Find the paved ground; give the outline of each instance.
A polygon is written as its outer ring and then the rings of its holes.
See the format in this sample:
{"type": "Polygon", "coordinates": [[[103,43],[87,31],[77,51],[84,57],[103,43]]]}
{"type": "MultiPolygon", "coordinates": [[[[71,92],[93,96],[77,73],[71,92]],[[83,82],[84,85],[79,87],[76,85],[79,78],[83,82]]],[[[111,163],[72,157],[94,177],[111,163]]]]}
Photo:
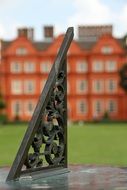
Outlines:
{"type": "Polygon", "coordinates": [[[68,190],[72,189],[79,190],[127,190],[127,168],[108,167],[102,166],[92,166],[78,165],[74,165],[69,167],[70,171],[69,173],[43,178],[36,180],[32,180],[32,178],[30,177],[24,178],[20,178],[20,180],[19,181],[7,184],[5,182],[6,177],[8,173],[9,168],[0,168],[0,190],[17,189],[47,189],[58,190],[56,189],[63,190],[68,190]]]}

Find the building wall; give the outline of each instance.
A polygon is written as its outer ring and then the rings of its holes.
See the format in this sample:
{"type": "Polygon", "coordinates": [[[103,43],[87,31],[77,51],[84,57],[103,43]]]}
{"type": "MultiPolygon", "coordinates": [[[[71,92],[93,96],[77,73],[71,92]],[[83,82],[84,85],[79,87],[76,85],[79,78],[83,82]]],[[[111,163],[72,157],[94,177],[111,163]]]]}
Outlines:
{"type": "MultiPolygon", "coordinates": [[[[127,116],[127,105],[125,104],[127,96],[123,90],[119,86],[119,71],[125,62],[126,60],[126,54],[124,49],[120,45],[115,38],[110,35],[103,35],[94,45],[90,50],[85,49],[81,49],[77,43],[73,41],[68,53],[68,58],[67,62],[68,68],[68,116],[71,121],[90,120],[102,118],[105,113],[108,112],[111,119],[116,120],[126,120],[127,116]]],[[[58,52],[63,36],[59,35],[54,41],[45,51],[37,51],[31,42],[26,37],[20,36],[9,45],[2,53],[2,60],[0,68],[1,70],[1,82],[2,90],[7,106],[6,110],[9,120],[14,120],[18,116],[22,120],[29,120],[31,117],[36,104],[45,82],[48,76],[50,69],[53,64],[57,52],[58,52]],[[16,62],[18,66],[15,66],[16,62]]]]}

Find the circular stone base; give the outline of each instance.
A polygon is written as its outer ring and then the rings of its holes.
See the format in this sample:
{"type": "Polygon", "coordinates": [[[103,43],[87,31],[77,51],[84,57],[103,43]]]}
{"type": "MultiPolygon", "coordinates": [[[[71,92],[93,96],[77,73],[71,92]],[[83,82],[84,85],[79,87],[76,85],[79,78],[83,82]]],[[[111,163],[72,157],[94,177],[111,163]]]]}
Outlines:
{"type": "Polygon", "coordinates": [[[5,182],[9,169],[7,168],[0,168],[0,190],[17,189],[46,189],[52,189],[57,190],[55,189],[64,190],[74,189],[77,190],[123,190],[127,189],[127,169],[125,168],[121,168],[102,166],[96,166],[76,165],[72,165],[69,167],[70,171],[71,172],[58,175],[51,176],[34,180],[29,176],[21,178],[17,181],[7,183],[5,182]]]}

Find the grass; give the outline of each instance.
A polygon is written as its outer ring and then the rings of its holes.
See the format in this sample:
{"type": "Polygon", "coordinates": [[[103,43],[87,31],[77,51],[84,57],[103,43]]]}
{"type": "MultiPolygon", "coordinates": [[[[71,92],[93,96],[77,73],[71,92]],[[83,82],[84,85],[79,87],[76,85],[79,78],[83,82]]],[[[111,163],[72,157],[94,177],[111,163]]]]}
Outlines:
{"type": "MultiPolygon", "coordinates": [[[[100,164],[116,166],[127,166],[127,124],[125,123],[108,124],[110,123],[106,124],[86,124],[82,126],[75,125],[71,126],[68,127],[68,141],[69,163],[74,164],[78,163],[87,164],[100,164]]],[[[25,125],[17,125],[13,126],[1,126],[0,129],[0,166],[11,165],[19,146],[26,129],[25,125]]]]}
{"type": "Polygon", "coordinates": [[[88,124],[85,126],[80,126],[82,127],[74,126],[73,128],[69,128],[69,162],[72,163],[94,164],[100,164],[116,166],[115,165],[123,166],[127,166],[127,124],[95,124],[97,125],[92,124],[88,124]]]}

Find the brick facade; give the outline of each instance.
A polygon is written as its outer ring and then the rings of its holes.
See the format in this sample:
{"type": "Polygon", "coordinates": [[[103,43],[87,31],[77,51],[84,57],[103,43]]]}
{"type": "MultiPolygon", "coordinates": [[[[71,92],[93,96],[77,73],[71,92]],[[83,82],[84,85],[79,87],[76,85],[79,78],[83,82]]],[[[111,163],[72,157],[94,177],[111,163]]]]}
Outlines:
{"type": "MultiPolygon", "coordinates": [[[[67,63],[68,71],[68,115],[70,121],[77,121],[86,120],[90,121],[94,119],[101,119],[106,112],[112,120],[127,120],[127,106],[126,102],[127,96],[125,92],[120,88],[119,83],[120,80],[119,75],[119,71],[123,65],[127,62],[126,43],[126,38],[117,39],[110,34],[105,33],[101,35],[96,41],[92,41],[74,40],[72,43],[68,53],[68,59],[67,63]]],[[[15,40],[9,41],[1,41],[2,47],[0,69],[0,87],[7,105],[6,112],[8,116],[9,120],[14,120],[17,116],[21,120],[29,120],[31,116],[47,77],[63,38],[63,35],[53,38],[49,41],[37,42],[33,40],[33,29],[32,31],[32,40],[27,37],[27,35],[19,35],[15,40]]]]}

